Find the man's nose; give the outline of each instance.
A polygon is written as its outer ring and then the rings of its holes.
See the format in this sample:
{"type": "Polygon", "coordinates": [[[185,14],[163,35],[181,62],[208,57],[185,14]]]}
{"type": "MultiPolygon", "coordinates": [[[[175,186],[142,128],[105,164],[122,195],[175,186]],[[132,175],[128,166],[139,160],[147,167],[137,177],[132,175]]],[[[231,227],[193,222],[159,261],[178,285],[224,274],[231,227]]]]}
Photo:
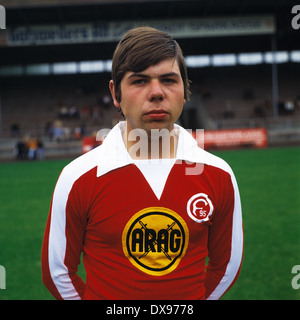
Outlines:
{"type": "Polygon", "coordinates": [[[162,101],[164,98],[164,92],[161,83],[158,81],[154,81],[150,83],[149,90],[149,100],[153,102],[156,101],[162,101]]]}

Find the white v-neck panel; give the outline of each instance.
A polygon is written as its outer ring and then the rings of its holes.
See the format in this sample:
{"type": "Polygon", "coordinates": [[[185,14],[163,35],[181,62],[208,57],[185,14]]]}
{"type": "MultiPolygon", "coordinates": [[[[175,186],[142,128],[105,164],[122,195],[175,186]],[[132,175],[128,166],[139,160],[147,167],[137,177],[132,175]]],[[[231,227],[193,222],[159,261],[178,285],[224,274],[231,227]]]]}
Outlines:
{"type": "Polygon", "coordinates": [[[157,198],[160,199],[166,183],[168,177],[172,168],[176,161],[176,158],[170,159],[153,159],[137,160],[133,160],[134,164],[136,165],[143,175],[147,181],[157,198]]]}

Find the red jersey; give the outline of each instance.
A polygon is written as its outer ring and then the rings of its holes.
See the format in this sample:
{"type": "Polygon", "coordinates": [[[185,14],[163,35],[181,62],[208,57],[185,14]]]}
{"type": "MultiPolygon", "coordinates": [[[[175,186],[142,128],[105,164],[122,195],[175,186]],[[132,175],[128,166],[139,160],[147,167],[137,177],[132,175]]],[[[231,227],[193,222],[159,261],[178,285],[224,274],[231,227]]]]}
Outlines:
{"type": "Polygon", "coordinates": [[[176,159],[134,161],[129,155],[123,142],[120,123],[112,129],[105,139],[102,145],[76,159],[64,168],[57,182],[53,195],[43,243],[42,256],[42,266],[43,282],[56,299],[142,299],[146,300],[167,299],[181,300],[186,299],[219,299],[235,281],[239,273],[243,252],[243,231],[240,198],[237,184],[233,172],[226,162],[198,147],[195,139],[183,128],[176,126],[179,133],[176,159]],[[82,252],[86,275],[86,283],[76,274],[82,252]]]}

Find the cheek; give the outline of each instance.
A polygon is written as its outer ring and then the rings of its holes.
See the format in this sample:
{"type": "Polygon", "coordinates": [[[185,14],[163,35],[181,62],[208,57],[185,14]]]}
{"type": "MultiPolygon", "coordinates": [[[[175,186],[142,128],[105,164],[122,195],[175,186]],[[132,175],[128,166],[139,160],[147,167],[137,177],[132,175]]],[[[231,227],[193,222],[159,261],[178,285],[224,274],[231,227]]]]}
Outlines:
{"type": "Polygon", "coordinates": [[[121,107],[124,106],[122,107],[126,109],[130,112],[134,110],[138,111],[143,105],[145,101],[145,98],[142,93],[138,90],[130,90],[130,91],[123,94],[123,91],[122,94],[121,107]]]}
{"type": "Polygon", "coordinates": [[[183,109],[182,103],[181,105],[177,105],[179,106],[177,107],[175,112],[174,113],[174,122],[176,122],[182,113],[183,109]]]}
{"type": "Polygon", "coordinates": [[[132,105],[138,99],[136,99],[139,95],[137,91],[137,90],[132,87],[125,85],[121,83],[121,105],[124,105],[124,107],[127,105],[132,105]]]}
{"type": "Polygon", "coordinates": [[[184,105],[186,101],[185,102],[184,95],[182,93],[178,93],[178,92],[172,95],[173,99],[172,97],[172,103],[175,107],[176,105],[176,110],[182,110],[183,106],[184,105]]]}

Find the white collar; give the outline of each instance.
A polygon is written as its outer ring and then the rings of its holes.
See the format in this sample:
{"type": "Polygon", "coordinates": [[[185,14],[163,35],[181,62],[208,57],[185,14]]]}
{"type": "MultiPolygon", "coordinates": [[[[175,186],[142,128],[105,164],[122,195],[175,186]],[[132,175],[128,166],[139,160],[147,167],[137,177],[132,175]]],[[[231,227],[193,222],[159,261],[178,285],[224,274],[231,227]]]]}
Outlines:
{"type": "MultiPolygon", "coordinates": [[[[125,146],[122,133],[125,127],[125,121],[120,122],[112,128],[104,140],[101,146],[98,148],[99,152],[98,156],[99,162],[97,170],[97,177],[101,176],[111,171],[125,166],[134,163],[125,146]]],[[[204,163],[204,159],[205,151],[197,146],[197,142],[190,133],[180,126],[175,124],[175,128],[179,130],[177,151],[176,155],[176,159],[190,162],[195,163],[204,163]]]]}

